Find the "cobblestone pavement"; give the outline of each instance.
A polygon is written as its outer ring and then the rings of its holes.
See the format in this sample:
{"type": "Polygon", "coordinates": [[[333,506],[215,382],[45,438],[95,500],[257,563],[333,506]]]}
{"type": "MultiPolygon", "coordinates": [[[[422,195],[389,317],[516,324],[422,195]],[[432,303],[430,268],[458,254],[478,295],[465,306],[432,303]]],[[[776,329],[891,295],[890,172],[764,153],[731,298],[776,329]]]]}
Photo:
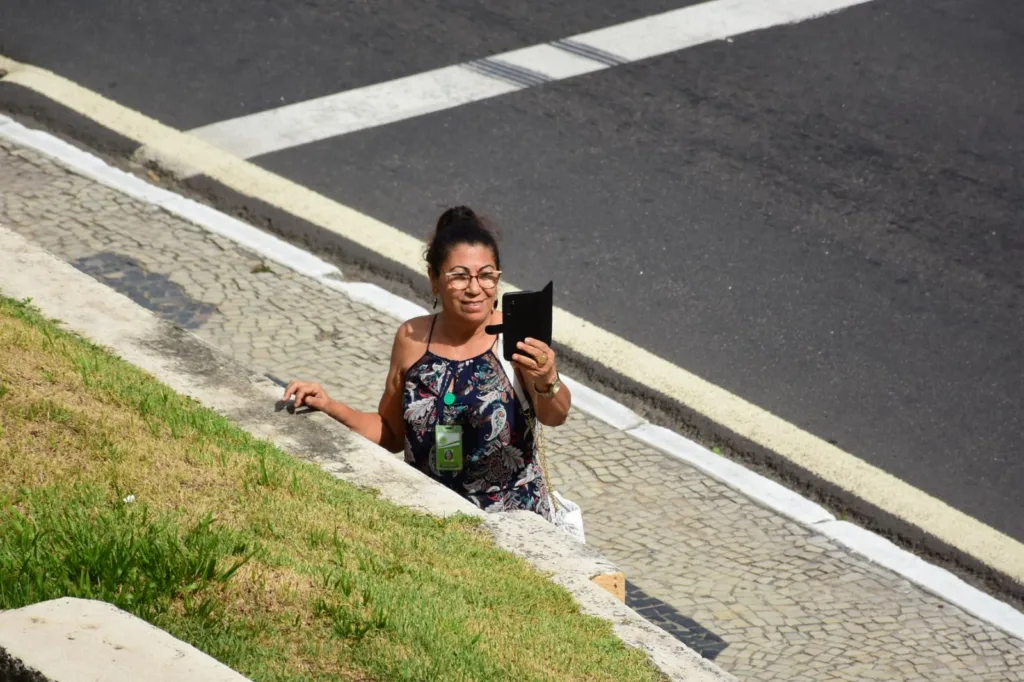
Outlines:
{"type": "MultiPolygon", "coordinates": [[[[704,653],[744,680],[983,680],[1024,681],[1024,644],[826,539],[755,504],[733,490],[577,411],[565,427],[547,431],[553,481],[584,508],[589,541],[622,567],[631,580],[631,603],[686,641],[711,643],[704,653]]],[[[362,409],[374,409],[383,383],[396,321],[313,281],[283,269],[179,219],[68,172],[40,156],[0,141],[0,223],[25,235],[86,272],[227,351],[243,363],[282,378],[313,378],[323,381],[334,396],[362,409]]]]}

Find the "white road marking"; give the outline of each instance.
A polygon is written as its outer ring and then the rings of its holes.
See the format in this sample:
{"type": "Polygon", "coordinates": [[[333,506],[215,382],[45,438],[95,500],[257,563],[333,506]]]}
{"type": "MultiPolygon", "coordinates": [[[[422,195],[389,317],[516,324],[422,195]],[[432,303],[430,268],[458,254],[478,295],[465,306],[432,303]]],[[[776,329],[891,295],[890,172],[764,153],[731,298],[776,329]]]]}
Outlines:
{"type": "MultiPolygon", "coordinates": [[[[811,434],[637,346],[562,309],[555,308],[555,335],[557,342],[631,380],[683,404],[740,437],[772,451],[809,472],[950,545],[1024,585],[1024,544],[811,434]]],[[[43,69],[0,57],[0,69],[9,72],[4,80],[28,88],[152,150],[158,157],[186,168],[193,168],[240,194],[253,197],[369,249],[412,271],[423,271],[422,243],[401,231],[237,157],[209,143],[172,128],[43,69]]],[[[993,597],[976,590],[971,595],[974,605],[968,610],[1010,633],[1020,632],[1017,617],[1005,618],[1003,607],[992,608],[993,597]]],[[[658,434],[632,428],[633,435],[647,434],[650,442],[681,459],[694,454],[665,432],[658,434]]],[[[929,576],[903,570],[897,566],[894,570],[943,596],[943,581],[925,584],[929,576]]],[[[843,541],[853,548],[857,540],[848,532],[843,541]]],[[[774,489],[765,498],[785,502],[774,489]]],[[[857,550],[872,558],[874,551],[867,547],[857,550]]],[[[12,126],[0,126],[0,137],[12,126]]],[[[726,466],[719,475],[730,476],[726,466]]]]}
{"type": "Polygon", "coordinates": [[[871,0],[713,0],[574,36],[547,44],[540,44],[495,55],[484,60],[455,65],[199,127],[188,132],[244,159],[253,157],[502,95],[543,83],[568,78],[750,32],[811,19],[871,0]],[[501,73],[501,69],[480,68],[492,65],[519,67],[527,72],[521,76],[501,73]]]}
{"type": "Polygon", "coordinates": [[[606,64],[548,44],[542,44],[505,53],[494,58],[507,63],[542,74],[549,80],[565,79],[607,68],[606,64]]]}
{"type": "Polygon", "coordinates": [[[572,41],[612,53],[630,61],[646,59],[702,44],[772,27],[800,22],[820,17],[853,6],[866,3],[870,0],[715,0],[573,36],[572,41]]]}
{"type": "Polygon", "coordinates": [[[367,128],[386,124],[518,90],[521,86],[493,78],[461,66],[453,66],[302,102],[196,129],[190,132],[240,157],[247,158],[367,128]]]}

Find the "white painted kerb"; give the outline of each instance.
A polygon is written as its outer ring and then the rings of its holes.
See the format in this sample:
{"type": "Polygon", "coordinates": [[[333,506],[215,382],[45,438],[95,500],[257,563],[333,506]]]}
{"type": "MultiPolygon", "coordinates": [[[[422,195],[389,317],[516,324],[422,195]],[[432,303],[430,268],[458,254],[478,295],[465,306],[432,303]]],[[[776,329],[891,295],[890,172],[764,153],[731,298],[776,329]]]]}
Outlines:
{"type": "Polygon", "coordinates": [[[231,240],[274,262],[311,277],[319,277],[341,274],[337,267],[304,250],[210,207],[162,188],[156,187],[132,175],[110,165],[100,158],[77,148],[50,134],[28,128],[0,114],[0,129],[6,139],[36,150],[87,177],[115,190],[145,203],[155,205],[210,232],[231,240]]]}

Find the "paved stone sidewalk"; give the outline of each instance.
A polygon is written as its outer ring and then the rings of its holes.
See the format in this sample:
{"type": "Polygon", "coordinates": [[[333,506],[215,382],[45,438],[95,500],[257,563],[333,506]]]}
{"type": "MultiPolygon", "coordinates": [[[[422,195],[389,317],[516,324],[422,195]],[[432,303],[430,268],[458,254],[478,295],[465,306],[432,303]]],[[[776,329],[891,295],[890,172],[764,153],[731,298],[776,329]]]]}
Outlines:
{"type": "MultiPolygon", "coordinates": [[[[665,621],[679,637],[709,643],[704,654],[743,680],[996,680],[1024,682],[1024,644],[825,539],[757,505],[697,471],[577,411],[564,428],[546,431],[555,484],[584,507],[589,541],[626,570],[635,607],[665,621]]],[[[396,321],[317,283],[276,266],[190,224],[72,174],[40,156],[0,141],[0,221],[104,282],[231,353],[242,362],[281,378],[313,378],[323,381],[332,395],[362,409],[374,409],[383,383],[396,321]]]]}

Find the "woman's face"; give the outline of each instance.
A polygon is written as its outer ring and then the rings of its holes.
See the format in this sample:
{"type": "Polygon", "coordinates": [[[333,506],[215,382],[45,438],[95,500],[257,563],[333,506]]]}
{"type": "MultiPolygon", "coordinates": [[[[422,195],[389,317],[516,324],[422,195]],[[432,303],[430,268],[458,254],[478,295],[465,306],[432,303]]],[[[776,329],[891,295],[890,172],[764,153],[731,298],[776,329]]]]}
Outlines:
{"type": "Polygon", "coordinates": [[[439,273],[434,282],[435,291],[442,302],[446,312],[466,321],[480,323],[488,319],[493,309],[498,287],[487,288],[487,282],[497,283],[498,272],[494,254],[490,247],[482,245],[459,244],[452,248],[439,273]],[[481,287],[481,278],[485,283],[481,287]]]}

